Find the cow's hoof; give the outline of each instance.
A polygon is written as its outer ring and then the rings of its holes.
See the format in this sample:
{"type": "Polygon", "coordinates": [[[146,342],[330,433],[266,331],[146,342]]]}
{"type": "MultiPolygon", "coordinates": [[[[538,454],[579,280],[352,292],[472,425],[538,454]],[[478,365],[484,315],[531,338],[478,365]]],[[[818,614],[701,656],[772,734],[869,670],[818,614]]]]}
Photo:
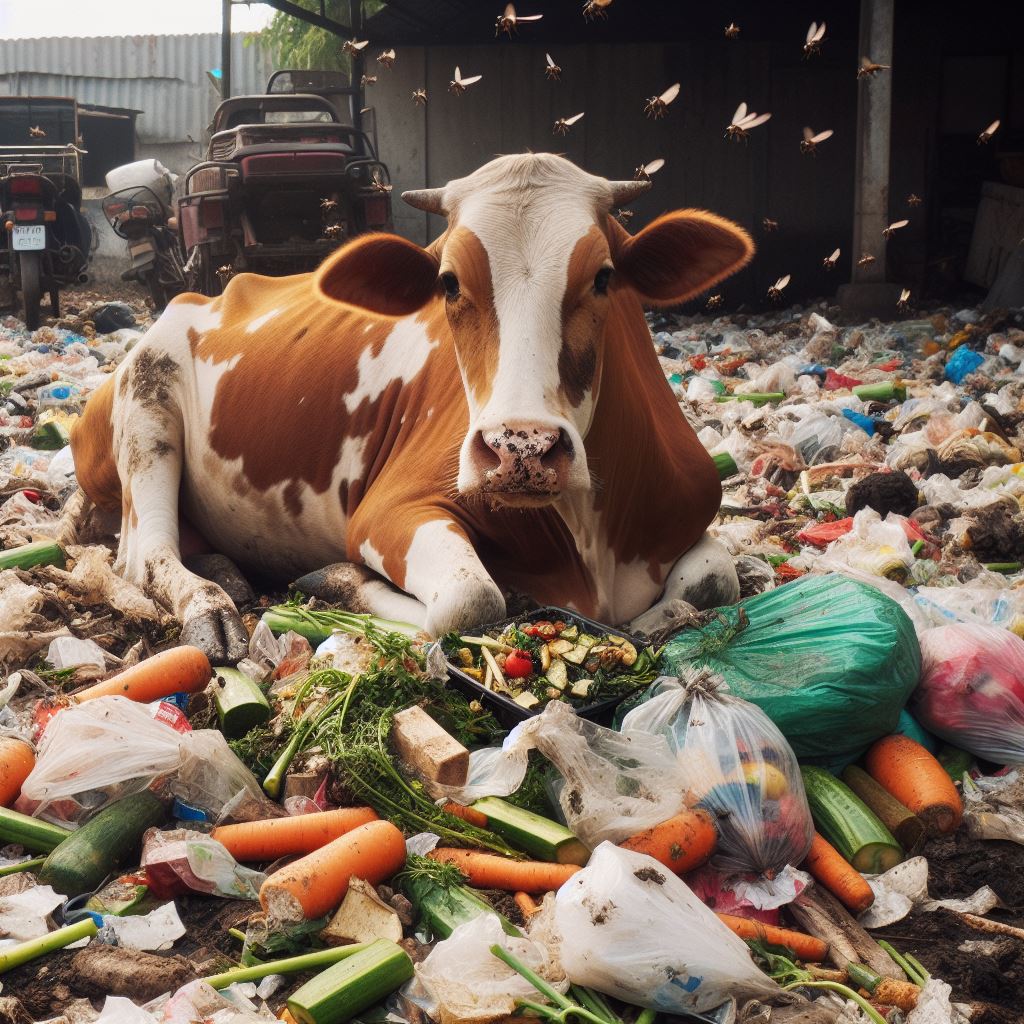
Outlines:
{"type": "Polygon", "coordinates": [[[213,665],[235,665],[247,656],[249,645],[248,635],[236,611],[232,608],[220,608],[214,607],[186,616],[180,637],[182,643],[197,647],[205,653],[213,665]]]}
{"type": "Polygon", "coordinates": [[[367,584],[382,579],[377,574],[362,566],[352,563],[341,562],[331,564],[306,574],[293,582],[292,589],[306,597],[314,597],[325,602],[339,604],[349,611],[361,613],[371,610],[367,605],[363,595],[363,590],[367,584]]]}

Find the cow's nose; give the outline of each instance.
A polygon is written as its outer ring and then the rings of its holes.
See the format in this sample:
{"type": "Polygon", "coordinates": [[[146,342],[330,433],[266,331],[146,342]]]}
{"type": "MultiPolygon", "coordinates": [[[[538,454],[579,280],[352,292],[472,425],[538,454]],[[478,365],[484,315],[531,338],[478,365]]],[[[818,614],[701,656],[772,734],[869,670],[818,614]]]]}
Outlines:
{"type": "Polygon", "coordinates": [[[480,431],[479,438],[487,454],[484,481],[485,490],[552,493],[562,490],[571,456],[571,443],[563,430],[555,426],[533,423],[504,424],[500,429],[480,431]]]}

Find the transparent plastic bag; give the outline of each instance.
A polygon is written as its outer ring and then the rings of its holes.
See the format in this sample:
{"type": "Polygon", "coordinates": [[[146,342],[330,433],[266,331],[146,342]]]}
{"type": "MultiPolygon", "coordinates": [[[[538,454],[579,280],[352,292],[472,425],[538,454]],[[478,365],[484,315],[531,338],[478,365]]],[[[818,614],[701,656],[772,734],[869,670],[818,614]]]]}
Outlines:
{"type": "Polygon", "coordinates": [[[437,943],[424,961],[416,966],[416,977],[409,994],[429,1015],[445,1024],[481,1024],[509,1016],[514,1012],[517,1000],[544,1001],[534,986],[490,952],[491,945],[500,945],[537,973],[557,991],[563,993],[568,990],[569,982],[559,964],[545,945],[531,938],[506,936],[497,915],[482,914],[472,920],[457,927],[449,938],[437,943]],[[420,986],[426,990],[427,999],[417,990],[420,986]]]}
{"type": "Polygon", "coordinates": [[[921,679],[911,698],[911,711],[926,729],[971,754],[999,764],[1024,762],[1024,640],[1008,630],[997,627],[965,623],[942,626],[924,632],[921,637],[922,667],[921,679]]]}
{"type": "Polygon", "coordinates": [[[629,712],[620,726],[624,735],[646,734],[664,737],[676,754],[688,793],[687,802],[707,810],[715,817],[720,839],[711,864],[725,873],[755,872],[773,878],[788,865],[802,862],[813,840],[813,826],[796,757],[782,733],[759,707],[729,694],[721,677],[705,669],[688,672],[682,680],[663,677],[651,685],[652,698],[629,712]]]}
{"type": "Polygon", "coordinates": [[[145,833],[140,866],[145,870],[150,892],[162,900],[190,891],[232,899],[258,900],[260,887],[267,876],[263,873],[240,865],[223,845],[205,834],[185,829],[160,830],[152,827],[145,833]]]}
{"type": "Polygon", "coordinates": [[[516,791],[526,774],[529,750],[536,749],[553,764],[562,777],[556,788],[557,800],[569,828],[590,848],[605,840],[619,842],[678,813],[683,805],[685,779],[665,738],[641,733],[627,736],[580,718],[564,701],[550,701],[542,713],[517,725],[500,748],[487,748],[471,753],[468,784],[464,787],[440,787],[449,798],[467,804],[486,795],[506,796],[516,791]]]}
{"type": "Polygon", "coordinates": [[[605,843],[596,848],[587,866],[559,888],[555,903],[555,921],[561,940],[562,966],[573,984],[590,987],[633,1004],[672,1014],[707,1011],[732,997],[766,997],[780,992],[776,985],[754,965],[747,945],[724,926],[710,909],[703,905],[681,879],[652,858],[605,843]]]}

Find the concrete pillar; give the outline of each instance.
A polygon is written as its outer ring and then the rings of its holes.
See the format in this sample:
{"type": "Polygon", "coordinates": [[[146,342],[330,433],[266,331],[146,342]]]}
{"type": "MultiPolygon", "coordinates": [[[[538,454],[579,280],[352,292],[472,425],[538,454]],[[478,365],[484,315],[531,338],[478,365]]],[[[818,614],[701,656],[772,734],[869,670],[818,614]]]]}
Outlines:
{"type": "Polygon", "coordinates": [[[221,64],[221,101],[231,97],[232,80],[231,27],[231,12],[232,0],[222,0],[221,64]]]}

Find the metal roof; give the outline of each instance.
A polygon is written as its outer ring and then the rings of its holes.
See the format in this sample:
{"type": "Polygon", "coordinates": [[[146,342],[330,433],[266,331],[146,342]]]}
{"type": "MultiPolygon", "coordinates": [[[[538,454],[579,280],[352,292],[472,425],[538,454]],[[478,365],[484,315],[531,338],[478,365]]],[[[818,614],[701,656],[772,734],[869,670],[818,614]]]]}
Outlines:
{"type": "MultiPolygon", "coordinates": [[[[0,95],[65,95],[96,106],[139,110],[136,132],[141,143],[174,143],[202,139],[219,98],[205,72],[220,66],[220,38],[219,34],[168,35],[74,38],[64,37],[0,40],[0,95]]],[[[255,42],[246,46],[247,34],[237,33],[232,36],[232,79],[234,92],[262,93],[273,68],[269,53],[255,42]]]]}

